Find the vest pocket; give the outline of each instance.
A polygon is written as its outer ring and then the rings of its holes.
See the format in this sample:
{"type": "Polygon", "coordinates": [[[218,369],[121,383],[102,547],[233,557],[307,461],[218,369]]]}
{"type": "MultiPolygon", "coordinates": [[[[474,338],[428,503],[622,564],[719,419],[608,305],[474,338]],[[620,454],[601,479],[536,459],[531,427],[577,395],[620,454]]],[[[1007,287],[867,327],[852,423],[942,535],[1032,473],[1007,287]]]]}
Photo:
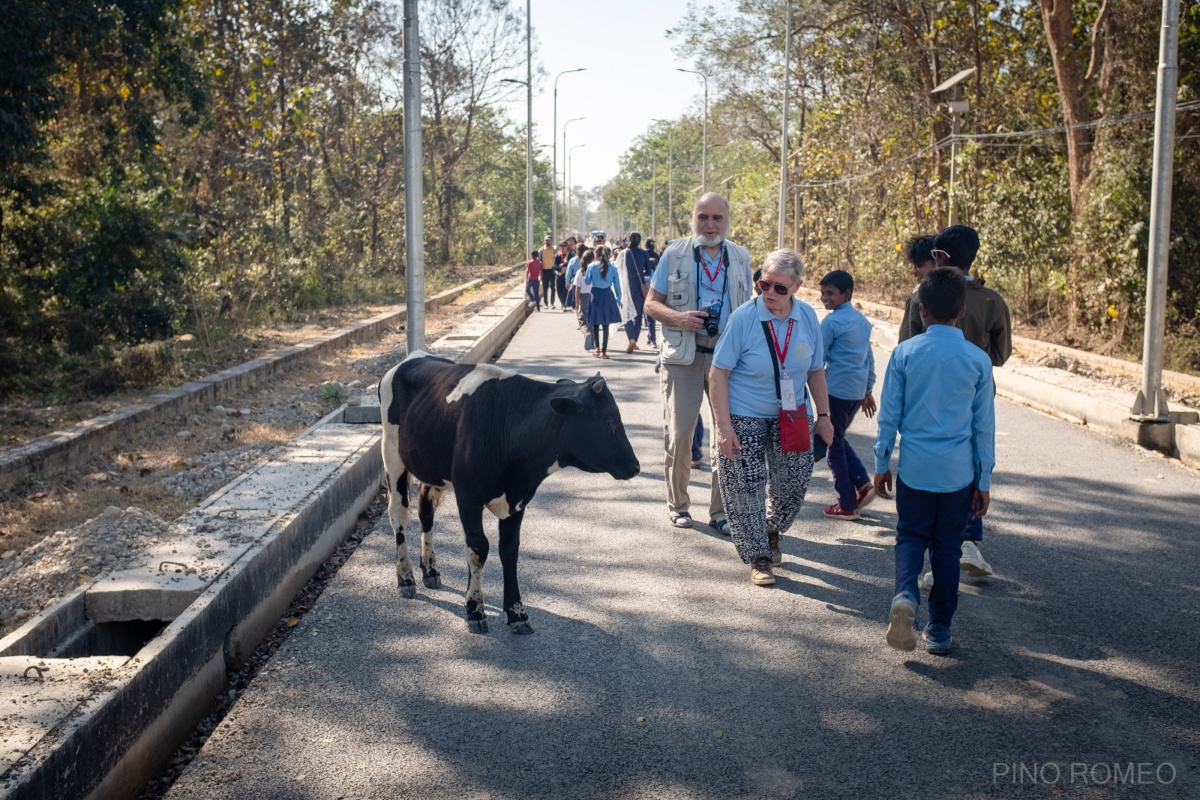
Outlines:
{"type": "Polygon", "coordinates": [[[677,359],[681,357],[683,348],[685,341],[685,332],[678,328],[665,327],[662,329],[663,351],[663,357],[666,359],[677,359]]]}

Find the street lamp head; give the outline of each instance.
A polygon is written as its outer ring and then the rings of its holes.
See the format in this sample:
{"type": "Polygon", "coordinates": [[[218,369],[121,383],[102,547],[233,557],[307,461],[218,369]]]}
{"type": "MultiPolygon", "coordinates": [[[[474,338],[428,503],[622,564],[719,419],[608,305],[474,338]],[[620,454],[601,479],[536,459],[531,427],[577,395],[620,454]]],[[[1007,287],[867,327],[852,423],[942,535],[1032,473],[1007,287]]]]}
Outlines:
{"type": "Polygon", "coordinates": [[[509,78],[505,78],[500,80],[500,82],[514,83],[525,86],[529,85],[527,81],[516,79],[509,78]]]}

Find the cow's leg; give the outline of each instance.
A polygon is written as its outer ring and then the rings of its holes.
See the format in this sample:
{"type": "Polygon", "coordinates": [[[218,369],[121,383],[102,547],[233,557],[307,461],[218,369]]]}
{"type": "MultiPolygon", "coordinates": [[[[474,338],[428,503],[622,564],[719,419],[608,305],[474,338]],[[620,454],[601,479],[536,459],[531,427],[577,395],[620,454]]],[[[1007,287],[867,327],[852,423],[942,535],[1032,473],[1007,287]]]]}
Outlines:
{"type": "Polygon", "coordinates": [[[503,606],[510,631],[515,634],[529,634],[533,632],[524,609],[517,580],[517,566],[520,542],[520,532],[524,509],[500,520],[499,525],[499,554],[503,569],[503,606]]]}
{"type": "Polygon", "coordinates": [[[406,528],[408,523],[410,492],[409,474],[395,449],[389,447],[386,435],[382,443],[389,495],[388,510],[389,519],[394,532],[396,544],[396,571],[399,593],[404,598],[411,599],[416,597],[415,582],[406,540],[406,528]]]}
{"type": "Polygon", "coordinates": [[[437,589],[442,587],[433,545],[432,529],[435,511],[439,504],[445,489],[421,483],[418,495],[418,514],[422,532],[420,565],[423,576],[423,584],[428,588],[437,589]]]}
{"type": "Polygon", "coordinates": [[[483,504],[458,491],[460,484],[456,482],[456,495],[461,521],[464,529],[469,574],[465,600],[467,626],[471,632],[483,634],[488,632],[485,611],[482,584],[482,571],[489,552],[489,544],[484,532],[482,522],[483,504]]]}

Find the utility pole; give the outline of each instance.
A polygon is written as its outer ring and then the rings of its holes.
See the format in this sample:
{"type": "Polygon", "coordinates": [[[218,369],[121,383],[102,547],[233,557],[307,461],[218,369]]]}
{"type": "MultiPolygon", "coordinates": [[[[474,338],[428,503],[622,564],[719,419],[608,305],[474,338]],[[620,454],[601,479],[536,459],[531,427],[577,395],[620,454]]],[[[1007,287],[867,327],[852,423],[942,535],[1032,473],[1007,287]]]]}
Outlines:
{"type": "Polygon", "coordinates": [[[526,7],[527,53],[527,75],[526,79],[527,99],[527,142],[526,165],[527,170],[526,191],[526,244],[522,259],[527,259],[532,250],[533,236],[533,216],[532,117],[532,61],[531,28],[531,0],[527,0],[526,7]]]}
{"type": "Polygon", "coordinates": [[[779,205],[777,239],[777,248],[783,248],[785,235],[788,171],[787,167],[789,139],[788,134],[789,94],[790,86],[790,45],[792,33],[792,10],[790,0],[785,0],[786,11],[784,60],[783,64],[784,78],[780,173],[779,205]]]}
{"type": "Polygon", "coordinates": [[[421,93],[418,0],[404,0],[403,23],[404,63],[404,144],[406,280],[406,337],[408,354],[424,349],[425,319],[424,241],[423,218],[423,166],[420,99],[421,93]]]}
{"type": "Polygon", "coordinates": [[[656,236],[656,186],[657,164],[657,153],[655,149],[652,153],[652,216],[649,236],[652,237],[656,236]]]}
{"type": "Polygon", "coordinates": [[[931,93],[935,94],[952,89],[951,99],[948,105],[952,121],[950,177],[948,197],[949,204],[948,225],[954,226],[958,221],[955,193],[957,176],[957,159],[960,130],[960,116],[970,109],[970,103],[962,98],[961,82],[976,72],[976,68],[972,67],[961,71],[933,89],[931,93]]]}
{"type": "MultiPolygon", "coordinates": [[[[554,180],[557,180],[558,169],[557,154],[557,82],[562,75],[586,70],[586,68],[577,68],[558,73],[554,80],[553,103],[552,136],[553,163],[554,180]]],[[[555,243],[559,242],[557,222],[557,201],[558,193],[553,186],[551,195],[552,217],[552,236],[555,243]]],[[[564,127],[564,150],[565,148],[565,125],[564,127]]]]}
{"type": "Polygon", "coordinates": [[[706,193],[707,177],[707,133],[708,111],[708,80],[706,75],[701,71],[677,68],[677,71],[698,75],[704,80],[704,113],[702,129],[702,173],[701,194],[706,193]]]}
{"type": "Polygon", "coordinates": [[[1163,0],[1162,27],[1160,39],[1160,59],[1158,69],[1150,217],[1142,386],[1131,410],[1132,419],[1139,425],[1138,442],[1144,446],[1169,453],[1174,450],[1174,432],[1170,422],[1166,395],[1162,385],[1165,330],[1165,311],[1167,286],[1177,88],[1180,0],[1163,0]]]}

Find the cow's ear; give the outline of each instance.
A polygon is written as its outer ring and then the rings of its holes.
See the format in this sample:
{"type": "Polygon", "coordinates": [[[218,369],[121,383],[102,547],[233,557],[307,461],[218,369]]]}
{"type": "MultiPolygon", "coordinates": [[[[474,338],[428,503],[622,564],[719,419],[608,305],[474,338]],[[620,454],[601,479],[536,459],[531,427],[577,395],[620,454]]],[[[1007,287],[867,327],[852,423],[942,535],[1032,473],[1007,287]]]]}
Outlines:
{"type": "Polygon", "coordinates": [[[597,394],[601,394],[604,390],[606,385],[605,381],[602,378],[595,381],[592,386],[592,391],[597,394]]]}
{"type": "Polygon", "coordinates": [[[551,409],[557,414],[561,416],[568,416],[578,412],[580,406],[579,402],[573,397],[555,397],[550,400],[551,409]]]}

